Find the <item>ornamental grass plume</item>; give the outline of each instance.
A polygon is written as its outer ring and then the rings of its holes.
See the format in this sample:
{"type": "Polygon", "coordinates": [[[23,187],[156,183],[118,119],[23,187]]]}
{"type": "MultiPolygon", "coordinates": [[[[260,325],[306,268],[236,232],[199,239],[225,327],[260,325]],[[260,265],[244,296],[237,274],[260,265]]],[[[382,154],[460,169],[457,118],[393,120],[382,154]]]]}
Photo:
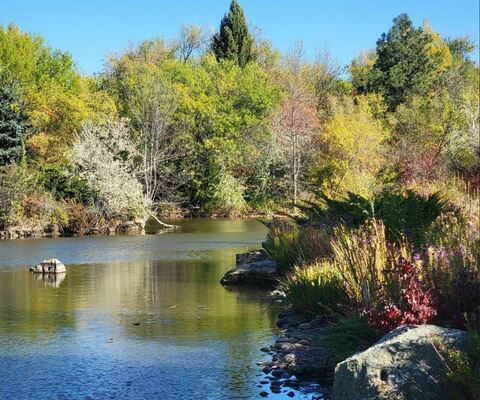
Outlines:
{"type": "Polygon", "coordinates": [[[340,226],[334,229],[334,237],[331,243],[334,255],[334,259],[335,267],[339,272],[343,279],[346,291],[350,298],[358,303],[367,305],[375,302],[381,284],[385,281],[384,272],[387,263],[388,253],[388,248],[385,236],[385,227],[381,221],[371,220],[370,222],[356,230],[352,230],[344,226],[340,226]]]}

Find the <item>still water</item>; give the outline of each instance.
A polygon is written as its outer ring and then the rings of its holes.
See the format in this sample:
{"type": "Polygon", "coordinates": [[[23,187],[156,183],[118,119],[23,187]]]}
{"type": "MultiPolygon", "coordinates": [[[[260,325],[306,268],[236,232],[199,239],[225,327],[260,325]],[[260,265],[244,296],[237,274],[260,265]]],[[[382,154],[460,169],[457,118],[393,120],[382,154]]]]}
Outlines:
{"type": "MultiPolygon", "coordinates": [[[[264,358],[259,348],[271,342],[275,332],[276,313],[265,292],[252,290],[228,290],[219,285],[220,276],[234,265],[235,254],[250,248],[258,248],[266,233],[264,226],[255,220],[181,220],[178,231],[154,235],[33,239],[0,241],[0,399],[258,399],[259,392],[268,388],[258,388],[262,373],[256,363],[264,358]],[[68,274],[56,281],[46,281],[29,273],[27,267],[52,256],[66,263],[68,274]]],[[[283,399],[287,394],[270,394],[268,398],[283,399]]],[[[297,392],[294,398],[304,398],[303,393],[297,392]]]]}

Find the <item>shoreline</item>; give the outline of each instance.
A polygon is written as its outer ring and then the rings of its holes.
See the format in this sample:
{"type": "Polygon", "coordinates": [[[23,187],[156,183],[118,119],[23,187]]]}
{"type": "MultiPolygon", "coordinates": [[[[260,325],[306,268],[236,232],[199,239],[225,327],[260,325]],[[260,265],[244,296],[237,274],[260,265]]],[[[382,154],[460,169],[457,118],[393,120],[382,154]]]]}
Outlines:
{"type": "MultiPolygon", "coordinates": [[[[152,234],[156,231],[166,231],[175,229],[177,227],[168,227],[152,230],[146,228],[149,219],[142,221],[135,220],[116,223],[99,228],[83,229],[77,232],[73,232],[67,229],[65,230],[57,225],[44,227],[10,227],[0,231],[0,240],[31,239],[69,237],[100,236],[131,235],[135,235],[152,234]]],[[[214,219],[218,220],[223,219],[239,220],[246,219],[259,219],[263,218],[268,219],[281,217],[276,214],[251,213],[235,216],[224,215],[220,214],[202,215],[179,214],[175,215],[167,214],[163,215],[161,214],[157,217],[170,221],[190,219],[214,219]]]]}
{"type": "Polygon", "coordinates": [[[298,389],[307,387],[312,393],[315,399],[327,400],[331,398],[331,393],[333,386],[333,375],[335,367],[333,360],[333,350],[323,342],[328,335],[329,327],[324,323],[308,316],[288,312],[280,311],[276,324],[281,330],[277,335],[274,344],[259,349],[271,357],[271,361],[263,361],[258,364],[263,367],[262,371],[270,382],[270,392],[279,393],[283,390],[298,389]]]}

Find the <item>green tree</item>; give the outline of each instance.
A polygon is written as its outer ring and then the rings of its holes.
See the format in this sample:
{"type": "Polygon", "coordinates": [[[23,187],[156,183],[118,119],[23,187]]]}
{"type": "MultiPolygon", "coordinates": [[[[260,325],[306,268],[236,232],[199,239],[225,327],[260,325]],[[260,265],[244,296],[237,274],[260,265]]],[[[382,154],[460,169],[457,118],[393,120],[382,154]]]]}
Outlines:
{"type": "Polygon", "coordinates": [[[369,75],[366,90],[370,92],[376,92],[384,95],[385,100],[391,110],[394,109],[411,95],[426,96],[451,63],[451,55],[447,45],[426,23],[420,28],[415,28],[407,14],[401,14],[393,20],[393,25],[387,34],[383,34],[377,42],[377,59],[369,75]]]}
{"type": "Polygon", "coordinates": [[[0,165],[5,165],[16,161],[21,157],[24,140],[29,126],[28,121],[28,117],[25,112],[22,104],[11,85],[0,86],[0,165]]]}
{"type": "Polygon", "coordinates": [[[73,138],[72,132],[80,129],[83,122],[89,118],[96,121],[105,119],[106,115],[115,114],[114,104],[103,92],[98,89],[94,79],[82,77],[76,70],[72,57],[68,53],[52,49],[45,44],[41,36],[30,34],[22,31],[14,25],[6,27],[0,26],[0,84],[15,84],[20,92],[25,103],[25,110],[30,119],[33,134],[29,136],[27,145],[38,158],[44,161],[64,159],[73,138]]]}
{"type": "Polygon", "coordinates": [[[384,144],[389,134],[380,121],[376,120],[373,115],[371,95],[355,97],[355,102],[348,100],[345,105],[338,108],[323,130],[319,137],[321,151],[317,156],[316,162],[311,165],[312,183],[329,197],[341,196],[349,192],[368,198],[372,197],[378,186],[377,178],[380,171],[385,162],[384,153],[384,144]]]}
{"type": "Polygon", "coordinates": [[[249,32],[242,9],[239,5],[236,0],[232,0],[229,11],[224,17],[221,22],[219,32],[214,35],[212,42],[212,48],[217,60],[230,60],[235,62],[241,67],[243,67],[255,58],[254,53],[254,42],[249,32]]]}

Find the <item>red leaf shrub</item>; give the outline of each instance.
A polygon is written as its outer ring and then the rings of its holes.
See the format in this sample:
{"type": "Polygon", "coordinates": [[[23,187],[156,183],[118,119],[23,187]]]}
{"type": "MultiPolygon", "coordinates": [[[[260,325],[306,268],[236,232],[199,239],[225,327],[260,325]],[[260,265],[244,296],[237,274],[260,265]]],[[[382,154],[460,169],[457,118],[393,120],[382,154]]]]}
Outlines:
{"type": "Polygon", "coordinates": [[[376,305],[366,308],[366,312],[370,326],[377,328],[383,331],[389,331],[400,325],[405,323],[414,324],[424,324],[430,322],[436,315],[435,303],[432,291],[426,289],[420,280],[418,270],[414,263],[401,258],[393,268],[385,273],[390,278],[388,282],[382,286],[381,291],[382,294],[380,302],[376,305]]]}

